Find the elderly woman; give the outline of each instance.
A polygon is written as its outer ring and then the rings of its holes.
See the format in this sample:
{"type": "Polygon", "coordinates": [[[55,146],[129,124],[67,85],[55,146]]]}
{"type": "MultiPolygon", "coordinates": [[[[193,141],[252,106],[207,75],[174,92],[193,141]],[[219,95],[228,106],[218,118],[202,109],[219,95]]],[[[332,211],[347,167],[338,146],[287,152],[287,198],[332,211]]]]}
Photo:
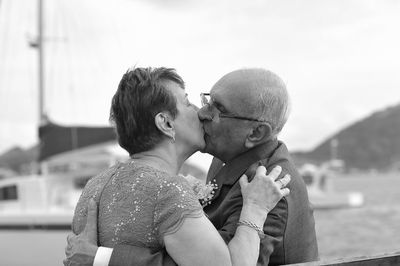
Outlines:
{"type": "Polygon", "coordinates": [[[202,126],[197,115],[198,108],[190,103],[185,92],[183,79],[172,69],[162,68],[135,68],[124,75],[112,100],[110,119],[115,123],[119,145],[129,152],[131,158],[126,162],[117,164],[90,180],[84,189],[76,208],[73,220],[73,233],[78,234],[83,230],[86,223],[88,200],[93,197],[99,207],[98,222],[99,242],[101,246],[112,247],[117,244],[125,244],[146,247],[156,251],[165,249],[178,265],[255,265],[258,257],[259,241],[258,228],[262,228],[268,213],[282,197],[289,193],[288,189],[281,188],[281,184],[289,182],[289,177],[284,177],[278,185],[274,182],[281,170],[276,168],[267,176],[264,167],[257,168],[256,176],[251,183],[247,183],[247,177],[243,176],[240,181],[243,197],[243,205],[239,225],[235,235],[227,246],[205,215],[199,202],[190,185],[178,172],[185,160],[195,152],[205,147],[202,126]]]}

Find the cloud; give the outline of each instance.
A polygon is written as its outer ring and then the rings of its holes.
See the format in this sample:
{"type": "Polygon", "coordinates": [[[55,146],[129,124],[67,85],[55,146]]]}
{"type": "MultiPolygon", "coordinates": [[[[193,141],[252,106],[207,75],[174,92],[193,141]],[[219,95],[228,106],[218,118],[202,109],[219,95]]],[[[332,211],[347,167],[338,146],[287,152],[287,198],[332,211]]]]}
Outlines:
{"type": "MultiPolygon", "coordinates": [[[[282,77],[287,84],[293,100],[293,112],[282,138],[289,143],[291,148],[309,148],[342,127],[376,110],[398,102],[399,97],[400,77],[397,72],[400,67],[400,35],[399,1],[241,1],[177,1],[148,1],[118,0],[114,1],[70,0],[66,1],[46,1],[46,107],[50,117],[63,124],[108,124],[109,102],[123,72],[132,65],[145,66],[174,66],[187,82],[187,91],[198,105],[198,93],[208,90],[226,72],[243,67],[263,67],[272,70],[282,77]]],[[[0,150],[6,148],[10,136],[15,137],[15,143],[26,141],[12,132],[18,129],[16,121],[23,121],[28,125],[35,125],[37,120],[37,106],[36,53],[27,46],[26,33],[35,34],[36,8],[32,1],[24,0],[16,1],[2,1],[0,12],[0,89],[0,104],[5,110],[0,116],[1,121],[7,123],[9,127],[0,141],[0,150]]],[[[33,139],[30,129],[24,139],[33,139]]]]}

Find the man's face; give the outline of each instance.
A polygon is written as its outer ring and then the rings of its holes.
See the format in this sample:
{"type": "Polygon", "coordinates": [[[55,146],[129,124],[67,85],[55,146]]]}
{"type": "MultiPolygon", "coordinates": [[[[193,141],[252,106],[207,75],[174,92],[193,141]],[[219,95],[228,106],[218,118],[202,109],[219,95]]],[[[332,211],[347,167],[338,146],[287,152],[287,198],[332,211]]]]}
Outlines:
{"type": "Polygon", "coordinates": [[[203,123],[206,146],[203,151],[209,153],[225,162],[229,161],[237,156],[246,150],[245,146],[245,140],[251,129],[251,125],[255,122],[218,116],[221,114],[247,116],[251,116],[251,106],[249,103],[251,97],[241,82],[233,82],[236,80],[221,80],[213,86],[210,92],[210,103],[202,107],[198,113],[200,119],[203,123]]]}

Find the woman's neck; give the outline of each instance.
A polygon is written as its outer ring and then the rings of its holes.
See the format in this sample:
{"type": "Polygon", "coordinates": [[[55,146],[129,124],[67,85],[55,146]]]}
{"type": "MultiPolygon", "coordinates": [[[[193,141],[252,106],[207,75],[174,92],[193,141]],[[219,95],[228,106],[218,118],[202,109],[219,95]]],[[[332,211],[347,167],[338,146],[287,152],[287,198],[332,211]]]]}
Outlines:
{"type": "Polygon", "coordinates": [[[131,158],[137,161],[157,169],[168,173],[171,175],[177,175],[184,161],[180,161],[176,155],[170,151],[163,149],[154,149],[152,150],[138,153],[131,156],[131,158]]]}

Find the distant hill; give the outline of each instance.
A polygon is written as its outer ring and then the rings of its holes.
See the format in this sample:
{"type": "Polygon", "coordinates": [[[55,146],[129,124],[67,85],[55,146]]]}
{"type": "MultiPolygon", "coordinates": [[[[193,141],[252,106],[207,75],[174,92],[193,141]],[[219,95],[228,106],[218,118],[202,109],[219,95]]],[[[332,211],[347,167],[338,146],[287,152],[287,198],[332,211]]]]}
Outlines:
{"type": "Polygon", "coordinates": [[[27,149],[23,149],[19,147],[14,147],[0,155],[0,167],[7,168],[20,173],[24,171],[22,167],[32,163],[36,162],[38,155],[38,149],[37,145],[27,149]]]}
{"type": "Polygon", "coordinates": [[[330,159],[332,151],[331,146],[333,140],[337,143],[336,154],[337,159],[344,160],[347,169],[355,168],[365,170],[373,169],[380,170],[387,170],[393,168],[400,169],[400,104],[377,112],[345,128],[327,139],[319,145],[313,150],[308,152],[297,152],[293,153],[295,160],[300,161],[322,162],[330,159]]]}
{"type": "MultiPolygon", "coordinates": [[[[332,140],[337,140],[336,158],[344,161],[347,169],[352,169],[352,168],[364,170],[375,169],[377,170],[400,169],[400,103],[398,105],[376,112],[362,120],[358,121],[335,134],[324,141],[313,150],[306,152],[293,152],[292,155],[297,163],[301,164],[305,162],[320,163],[330,159],[332,152],[331,146],[332,140]]],[[[21,166],[37,161],[38,155],[38,146],[26,150],[16,147],[0,155],[0,167],[11,169],[17,172],[22,172],[21,166]]],[[[197,176],[206,175],[203,171],[193,166],[185,167],[181,171],[186,173],[191,172],[197,176]]]]}

